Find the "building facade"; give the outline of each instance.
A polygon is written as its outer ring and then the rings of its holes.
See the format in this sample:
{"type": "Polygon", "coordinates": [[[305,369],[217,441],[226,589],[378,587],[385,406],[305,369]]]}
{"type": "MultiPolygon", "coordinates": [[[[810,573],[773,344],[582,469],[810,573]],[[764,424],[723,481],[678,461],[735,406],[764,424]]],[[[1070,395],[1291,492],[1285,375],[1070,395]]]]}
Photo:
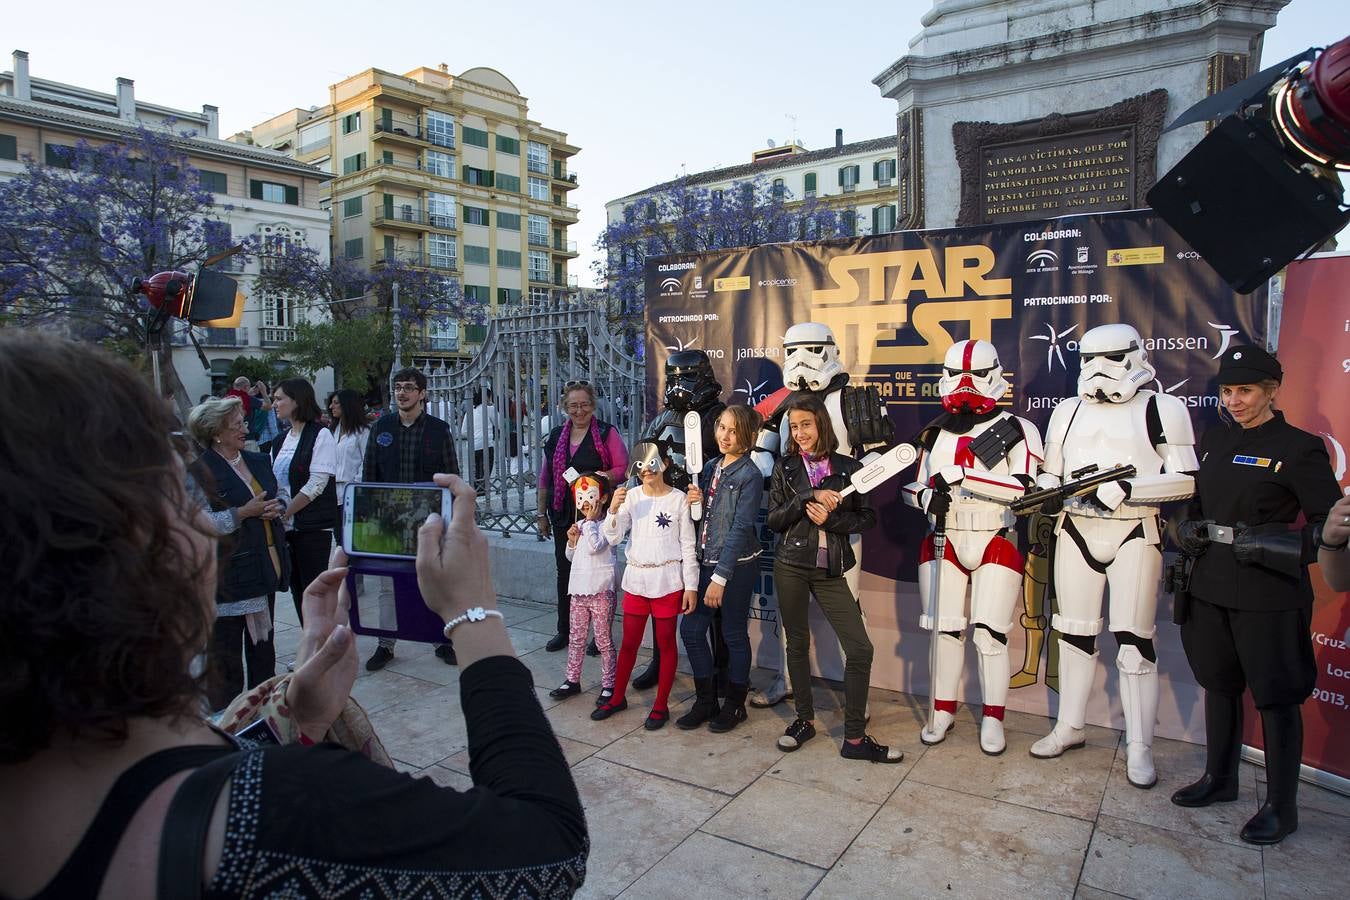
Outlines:
{"type": "MultiPolygon", "coordinates": [[[[80,141],[96,144],[129,139],[139,127],[170,128],[180,135],[176,141],[216,198],[212,216],[228,227],[234,242],[252,234],[310,243],[327,259],[329,216],[320,204],[325,172],[273,151],[220,140],[216,107],[205,104],[199,112],[174,109],[137,100],[132,80],[118,77],[114,94],[31,77],[27,52],[14,51],[12,70],[0,73],[0,178],[9,178],[22,171],[26,158],[50,163],[80,141]]],[[[287,343],[298,320],[325,314],[306,305],[254,296],[250,288],[259,263],[226,263],[216,266],[237,278],[245,297],[243,318],[238,328],[195,328],[211,368],[205,370],[187,336],[187,323],[173,322],[174,365],[190,400],[223,390],[230,365],[237,356],[260,357],[287,343]]],[[[331,372],[324,372],[315,382],[320,391],[331,387],[331,372]]]]}
{"type": "MultiPolygon", "coordinates": [[[[576,205],[567,200],[578,179],[569,164],[580,148],[569,143],[566,134],[529,119],[527,100],[510,80],[493,68],[473,68],[452,76],[445,65],[421,68],[400,75],[372,68],[333,85],[326,106],[287,111],[252,128],[248,139],[333,173],[327,200],[332,212],[332,253],[373,268],[395,259],[445,276],[448,290],[461,290],[466,301],[482,305],[488,317],[500,309],[545,301],[574,290],[578,281],[567,269],[579,252],[567,229],[579,220],[576,205]]],[[[417,334],[405,335],[405,353],[428,365],[472,357],[484,339],[485,324],[427,322],[417,334]]]]}

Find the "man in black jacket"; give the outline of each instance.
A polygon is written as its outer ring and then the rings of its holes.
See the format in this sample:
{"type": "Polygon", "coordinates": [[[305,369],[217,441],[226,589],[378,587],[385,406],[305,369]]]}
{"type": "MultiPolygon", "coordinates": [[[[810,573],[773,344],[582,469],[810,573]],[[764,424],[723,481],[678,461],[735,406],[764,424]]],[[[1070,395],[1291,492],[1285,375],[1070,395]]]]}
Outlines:
{"type": "MultiPolygon", "coordinates": [[[[386,483],[430,483],[435,473],[460,474],[448,423],[425,412],[426,376],[416,369],[405,368],[394,375],[395,412],[384,415],[374,425],[368,442],[363,471],[363,481],[386,483]]],[[[392,579],[382,578],[379,598],[380,628],[392,630],[397,625],[392,579]]],[[[395,639],[380,637],[376,650],[365,665],[370,672],[382,669],[394,656],[395,639]]],[[[457,664],[453,646],[448,642],[436,648],[436,655],[449,665],[457,664]]]]}

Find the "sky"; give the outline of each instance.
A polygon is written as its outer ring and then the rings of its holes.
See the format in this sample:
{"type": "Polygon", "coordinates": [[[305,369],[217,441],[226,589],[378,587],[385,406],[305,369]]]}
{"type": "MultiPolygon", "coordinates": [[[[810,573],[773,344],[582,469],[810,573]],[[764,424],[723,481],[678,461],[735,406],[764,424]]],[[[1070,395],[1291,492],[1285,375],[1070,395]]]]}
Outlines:
{"type": "MultiPolygon", "coordinates": [[[[445,62],[453,74],[484,65],[505,73],[528,100],[530,118],[565,133],[582,150],[570,163],[580,185],[568,198],[580,207],[580,222],[568,231],[583,255],[571,266],[583,286],[593,284],[594,243],[605,222],[604,203],[682,174],[748,162],[752,151],[798,138],[808,150],[831,145],[838,127],[848,142],[894,134],[896,103],[883,97],[871,80],[906,52],[933,0],[743,3],[694,0],[668,4],[583,0],[569,4],[496,0],[492,3],[370,4],[236,0],[228,5],[140,0],[135,5],[71,0],[59,6],[59,20],[45,4],[19,4],[3,17],[9,48],[29,51],[31,75],[112,93],[117,76],[133,78],[138,99],[177,108],[219,107],[222,137],[250,127],[286,110],[327,103],[330,85],[372,66],[398,73],[445,62]]],[[[1345,0],[1291,0],[1266,36],[1266,64],[1350,34],[1350,4],[1345,0]]]]}

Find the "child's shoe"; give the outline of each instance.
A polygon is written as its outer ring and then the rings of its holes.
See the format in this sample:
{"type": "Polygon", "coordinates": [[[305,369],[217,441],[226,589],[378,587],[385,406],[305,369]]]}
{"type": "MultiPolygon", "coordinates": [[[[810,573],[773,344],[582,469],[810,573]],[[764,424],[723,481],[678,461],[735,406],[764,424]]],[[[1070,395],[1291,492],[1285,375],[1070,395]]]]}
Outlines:
{"type": "Polygon", "coordinates": [[[565,681],[562,685],[552,690],[549,695],[551,698],[559,700],[566,699],[581,693],[581,688],[579,682],[565,681]]]}
{"type": "Polygon", "coordinates": [[[613,714],[627,709],[628,706],[626,698],[621,698],[616,702],[611,698],[610,700],[595,709],[590,716],[592,720],[601,721],[606,719],[613,714]]]}
{"type": "Polygon", "coordinates": [[[661,729],[666,724],[670,717],[669,710],[657,710],[653,709],[649,714],[644,723],[644,728],[649,731],[655,731],[661,729]]]}
{"type": "Polygon", "coordinates": [[[598,695],[595,705],[597,708],[606,705],[613,696],[613,688],[603,688],[598,695]]]}

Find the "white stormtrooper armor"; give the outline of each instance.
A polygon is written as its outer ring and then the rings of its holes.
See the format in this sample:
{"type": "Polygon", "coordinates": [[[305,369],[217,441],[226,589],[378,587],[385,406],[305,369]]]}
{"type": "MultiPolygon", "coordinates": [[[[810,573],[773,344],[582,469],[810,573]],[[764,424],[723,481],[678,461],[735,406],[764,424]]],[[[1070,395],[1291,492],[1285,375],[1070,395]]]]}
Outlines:
{"type": "Polygon", "coordinates": [[[838,348],[831,330],[821,323],[808,322],[795,324],[788,329],[783,338],[784,354],[783,376],[785,386],[792,390],[823,391],[836,375],[844,371],[840,361],[838,348]]]}
{"type": "Polygon", "coordinates": [[[940,388],[946,413],[925,430],[916,479],[902,490],[904,502],[930,515],[935,496],[950,504],[944,515],[947,540],[942,560],[935,559],[934,534],[927,535],[920,553],[919,584],[924,612],[920,627],[937,632],[931,679],[935,713],[919,735],[924,744],[940,743],[953,723],[964,657],[967,622],[973,623],[983,706],[980,742],[982,751],[995,756],[1006,749],[1002,721],[1010,678],[1006,638],[1021,591],[1023,558],[1006,535],[1016,522],[1008,506],[1032,486],[1044,451],[1034,424],[995,407],[1008,389],[994,346],[985,340],[968,340],[955,343],[946,354],[940,388]],[[937,629],[929,612],[937,585],[937,629]],[[971,590],[970,618],[964,616],[967,587],[971,590]]]}
{"type": "Polygon", "coordinates": [[[1195,492],[1191,474],[1198,469],[1191,422],[1185,406],[1177,397],[1138,389],[1156,377],[1137,331],[1127,324],[1111,324],[1090,329],[1079,344],[1082,360],[1077,397],[1065,399],[1053,412],[1046,434],[1046,455],[1038,481],[1041,487],[1055,487],[1086,466],[1135,465],[1137,476],[1097,487],[1092,494],[1067,501],[1058,521],[1053,574],[1060,606],[1051,623],[1060,633],[1060,705],[1055,729],[1031,747],[1031,755],[1048,759],[1083,743],[1086,707],[1096,668],[1095,638],[1102,630],[1103,589],[1109,584],[1111,599],[1109,627],[1119,642],[1117,658],[1126,731],[1128,781],[1141,788],[1157,783],[1151,753],[1158,699],[1156,656],[1152,645],[1161,559],[1158,519],[1160,502],[1187,498],[1195,492]]]}

